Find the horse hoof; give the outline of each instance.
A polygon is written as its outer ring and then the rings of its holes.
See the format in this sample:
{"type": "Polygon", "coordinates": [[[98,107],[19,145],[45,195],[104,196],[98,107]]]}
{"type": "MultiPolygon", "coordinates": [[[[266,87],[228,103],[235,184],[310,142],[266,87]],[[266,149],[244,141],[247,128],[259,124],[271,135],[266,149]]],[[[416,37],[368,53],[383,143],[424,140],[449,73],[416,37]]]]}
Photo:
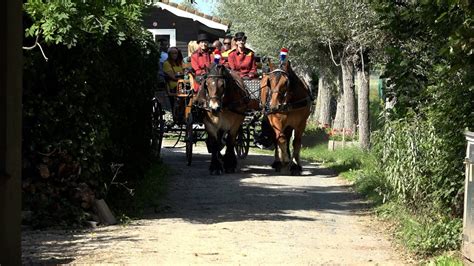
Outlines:
{"type": "Polygon", "coordinates": [[[280,172],[282,167],[282,163],[280,161],[276,161],[271,165],[272,167],[273,168],[274,168],[276,172],[280,172]]]}
{"type": "Polygon", "coordinates": [[[301,175],[302,171],[302,167],[299,165],[295,164],[291,164],[289,169],[291,173],[291,175],[301,175]]]}
{"type": "Polygon", "coordinates": [[[230,169],[225,169],[225,173],[235,173],[236,172],[235,168],[228,168],[230,169]]]}
{"type": "Polygon", "coordinates": [[[297,170],[291,170],[291,175],[296,176],[300,176],[301,175],[301,171],[297,170]]]}
{"type": "Polygon", "coordinates": [[[216,170],[210,170],[210,175],[220,175],[224,172],[223,171],[218,169],[216,170]]]}

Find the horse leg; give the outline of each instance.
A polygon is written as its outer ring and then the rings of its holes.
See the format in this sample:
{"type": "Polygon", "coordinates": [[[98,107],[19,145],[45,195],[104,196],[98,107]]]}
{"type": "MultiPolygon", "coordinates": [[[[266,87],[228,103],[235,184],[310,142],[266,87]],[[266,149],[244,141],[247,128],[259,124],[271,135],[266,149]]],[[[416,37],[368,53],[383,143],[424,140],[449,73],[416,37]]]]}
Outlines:
{"type": "Polygon", "coordinates": [[[237,165],[237,159],[235,153],[235,144],[236,132],[234,135],[233,132],[229,132],[227,136],[226,143],[226,151],[223,159],[224,167],[226,173],[235,173],[237,165]]]}
{"type": "Polygon", "coordinates": [[[209,147],[211,151],[211,163],[209,169],[211,175],[215,175],[214,174],[218,175],[222,174],[223,171],[222,164],[219,157],[221,156],[222,158],[222,155],[220,155],[220,144],[218,140],[214,137],[213,136],[209,136],[209,147]]]}
{"type": "Polygon", "coordinates": [[[288,146],[286,137],[281,131],[277,130],[276,131],[276,135],[277,139],[276,144],[277,142],[275,153],[275,160],[273,164],[272,165],[273,168],[275,168],[276,172],[280,172],[282,167],[288,164],[289,160],[288,155],[288,146]]]}
{"type": "Polygon", "coordinates": [[[275,151],[274,155],[275,159],[271,166],[273,168],[274,168],[276,172],[280,172],[282,167],[282,163],[280,159],[280,154],[279,147],[278,143],[275,143],[275,151]]]}
{"type": "Polygon", "coordinates": [[[304,131],[304,124],[301,130],[301,127],[297,128],[294,132],[293,149],[293,153],[292,160],[290,166],[290,171],[292,175],[301,175],[302,169],[300,159],[301,142],[303,133],[304,131]]]}

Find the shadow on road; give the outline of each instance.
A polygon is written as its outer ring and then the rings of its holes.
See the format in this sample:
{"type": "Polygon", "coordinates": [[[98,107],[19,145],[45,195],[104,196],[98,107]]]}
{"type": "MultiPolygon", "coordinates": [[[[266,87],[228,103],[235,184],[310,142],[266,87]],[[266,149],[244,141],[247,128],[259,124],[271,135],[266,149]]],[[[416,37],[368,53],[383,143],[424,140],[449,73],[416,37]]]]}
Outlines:
{"type": "Polygon", "coordinates": [[[240,172],[232,174],[224,174],[219,176],[209,175],[208,170],[210,155],[202,153],[193,154],[193,162],[191,166],[186,166],[184,153],[178,149],[167,149],[163,155],[165,163],[169,164],[174,171],[170,184],[168,195],[162,207],[158,213],[150,214],[146,218],[180,218],[195,223],[213,223],[252,220],[300,220],[304,221],[318,219],[313,215],[306,215],[304,211],[315,211],[321,213],[329,213],[349,215],[359,215],[365,213],[368,207],[368,203],[362,200],[351,190],[350,186],[341,183],[330,170],[319,168],[317,164],[304,163],[304,173],[300,176],[292,176],[287,172],[277,173],[269,166],[273,160],[273,156],[267,155],[250,155],[244,160],[239,160],[240,172]]]}

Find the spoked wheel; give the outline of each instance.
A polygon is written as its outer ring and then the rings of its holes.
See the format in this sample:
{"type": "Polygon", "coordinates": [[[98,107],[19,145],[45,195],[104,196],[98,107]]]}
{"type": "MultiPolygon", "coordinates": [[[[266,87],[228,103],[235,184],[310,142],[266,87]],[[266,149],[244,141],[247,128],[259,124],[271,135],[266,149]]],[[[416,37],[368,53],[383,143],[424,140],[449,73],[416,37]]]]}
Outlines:
{"type": "Polygon", "coordinates": [[[151,144],[151,148],[152,156],[155,158],[160,158],[163,135],[164,134],[165,122],[163,118],[163,112],[162,107],[158,100],[155,97],[152,102],[152,129],[151,144]]]}
{"type": "Polygon", "coordinates": [[[193,136],[193,118],[192,113],[189,113],[188,117],[186,121],[186,132],[185,136],[186,146],[186,153],[187,165],[190,166],[192,161],[192,153],[194,141],[193,136]]]}
{"type": "Polygon", "coordinates": [[[236,153],[239,159],[244,159],[247,157],[249,151],[250,143],[250,130],[248,126],[241,126],[239,129],[236,139],[235,146],[236,153]]]}

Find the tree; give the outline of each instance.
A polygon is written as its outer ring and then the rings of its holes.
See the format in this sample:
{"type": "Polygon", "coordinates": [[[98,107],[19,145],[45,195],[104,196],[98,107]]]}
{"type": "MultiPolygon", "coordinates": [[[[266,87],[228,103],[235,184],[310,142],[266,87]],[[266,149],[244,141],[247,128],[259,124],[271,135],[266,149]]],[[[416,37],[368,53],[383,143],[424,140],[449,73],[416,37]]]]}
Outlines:
{"type": "MultiPolygon", "coordinates": [[[[222,1],[218,7],[220,14],[233,22],[233,28],[237,30],[245,30],[248,34],[251,45],[257,48],[259,52],[266,54],[276,54],[280,47],[285,46],[290,49],[291,58],[298,64],[304,65],[306,69],[318,73],[321,78],[327,77],[330,81],[338,78],[334,71],[327,71],[329,60],[336,61],[338,65],[343,63],[344,69],[343,87],[345,91],[338,95],[344,95],[344,103],[338,102],[338,110],[342,110],[341,104],[346,105],[344,127],[352,128],[355,121],[355,106],[353,76],[353,56],[358,53],[359,46],[376,49],[374,40],[379,30],[375,27],[377,19],[375,12],[370,5],[362,2],[342,1],[287,2],[269,3],[271,2],[255,3],[250,2],[243,5],[229,1],[222,1]]],[[[328,106],[327,97],[324,100],[320,98],[318,110],[328,110],[324,106],[328,106]]],[[[323,87],[321,92],[317,95],[327,95],[323,87]]],[[[321,120],[321,114],[314,115],[321,120]]],[[[320,80],[319,84],[327,84],[320,80]]]]}
{"type": "Polygon", "coordinates": [[[367,52],[364,53],[361,48],[361,55],[356,61],[357,77],[359,81],[358,102],[358,108],[359,130],[359,140],[361,148],[365,149],[369,149],[370,139],[370,123],[369,114],[370,116],[369,107],[369,85],[370,77],[369,73],[367,52]]]}
{"type": "Polygon", "coordinates": [[[472,41],[474,8],[471,1],[396,1],[380,0],[373,3],[380,16],[386,55],[383,76],[389,79],[389,93],[397,97],[397,103],[393,111],[388,114],[382,133],[382,140],[404,139],[406,135],[413,136],[412,146],[403,143],[386,141],[383,148],[387,154],[408,154],[395,160],[390,160],[390,156],[383,157],[381,161],[381,169],[395,197],[403,199],[410,208],[417,209],[425,207],[444,214],[462,216],[463,173],[463,161],[465,150],[464,131],[468,128],[472,130],[474,123],[474,79],[472,73],[474,73],[474,45],[472,41]],[[422,189],[404,191],[405,179],[423,184],[422,189]],[[406,171],[407,167],[415,169],[417,174],[412,176],[406,171]],[[419,202],[427,202],[420,207],[419,202]],[[410,156],[415,153],[419,156],[410,156]]]}
{"type": "MultiPolygon", "coordinates": [[[[25,12],[26,43],[36,42],[36,46],[44,50],[49,60],[45,61],[39,49],[24,49],[23,116],[22,168],[23,187],[23,207],[32,211],[31,225],[38,227],[65,224],[71,226],[80,224],[85,218],[85,212],[90,211],[95,198],[104,197],[112,176],[111,163],[123,163],[122,174],[114,181],[121,182],[124,177],[130,186],[147,170],[152,160],[150,142],[151,135],[150,100],[157,82],[158,62],[158,50],[151,37],[142,26],[140,18],[142,13],[140,1],[47,1],[31,0],[24,5],[25,12]]],[[[112,189],[111,195],[125,192],[112,189]]]]}

